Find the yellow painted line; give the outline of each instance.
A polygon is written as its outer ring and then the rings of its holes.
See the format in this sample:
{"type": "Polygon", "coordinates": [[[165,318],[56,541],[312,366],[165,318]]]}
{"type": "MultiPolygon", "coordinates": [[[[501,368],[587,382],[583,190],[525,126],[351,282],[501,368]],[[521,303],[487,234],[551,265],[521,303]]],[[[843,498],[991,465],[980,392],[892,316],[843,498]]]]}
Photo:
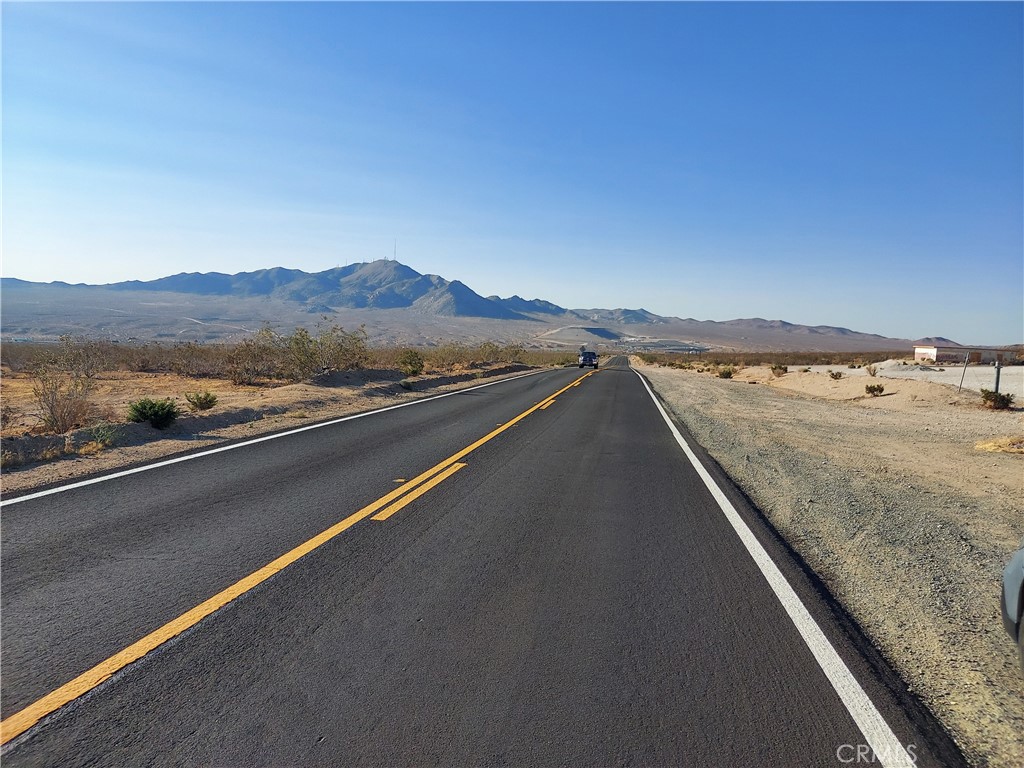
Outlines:
{"type": "Polygon", "coordinates": [[[0,744],[5,744],[31,727],[44,717],[103,683],[122,668],[138,660],[164,643],[193,626],[203,619],[309,553],[428,479],[440,469],[439,465],[425,472],[293,549],[141,639],[6,719],[0,722],[0,744]]]}
{"type": "Polygon", "coordinates": [[[384,521],[403,508],[412,501],[426,493],[434,487],[467,465],[463,463],[456,463],[414,490],[371,517],[374,521],[384,521]]]}
{"type": "Polygon", "coordinates": [[[556,401],[552,400],[549,400],[542,405],[539,410],[544,410],[554,403],[556,401]]]}
{"type": "Polygon", "coordinates": [[[107,680],[117,672],[183,632],[304,556],[436,475],[554,399],[594,372],[590,372],[443,461],[300,545],[159,628],[19,711],[0,722],[0,745],[5,744],[30,728],[44,718],[107,680]]]}

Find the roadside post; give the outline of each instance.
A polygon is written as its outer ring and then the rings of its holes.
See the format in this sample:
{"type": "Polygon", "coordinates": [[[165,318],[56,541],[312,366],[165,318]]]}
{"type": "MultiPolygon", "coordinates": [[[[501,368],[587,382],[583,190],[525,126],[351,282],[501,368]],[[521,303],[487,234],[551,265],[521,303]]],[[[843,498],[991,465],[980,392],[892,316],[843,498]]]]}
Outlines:
{"type": "Polygon", "coordinates": [[[968,352],[965,356],[963,371],[960,384],[958,388],[959,393],[962,389],[963,383],[970,355],[968,352]]]}
{"type": "Polygon", "coordinates": [[[1000,380],[1001,368],[1001,361],[997,357],[995,364],[995,379],[994,392],[999,393],[1000,380]]]}

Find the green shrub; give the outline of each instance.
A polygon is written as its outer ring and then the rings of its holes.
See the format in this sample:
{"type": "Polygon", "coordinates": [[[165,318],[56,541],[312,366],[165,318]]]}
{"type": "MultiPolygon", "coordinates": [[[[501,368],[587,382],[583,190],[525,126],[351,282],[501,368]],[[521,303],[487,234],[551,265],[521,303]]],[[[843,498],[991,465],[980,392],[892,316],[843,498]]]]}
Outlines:
{"type": "Polygon", "coordinates": [[[172,424],[180,414],[177,406],[172,399],[156,400],[145,398],[129,404],[128,420],[135,423],[148,422],[156,429],[164,429],[172,424]]]}
{"type": "Polygon", "coordinates": [[[200,411],[207,410],[215,406],[218,400],[217,396],[207,390],[203,392],[186,393],[185,398],[189,405],[191,411],[200,411]]]}
{"type": "Polygon", "coordinates": [[[120,428],[115,424],[103,421],[92,426],[89,430],[90,435],[93,441],[99,446],[105,448],[114,444],[120,432],[120,428]]]}
{"type": "Polygon", "coordinates": [[[843,373],[840,371],[831,371],[831,370],[827,372],[831,379],[835,380],[839,380],[843,377],[843,373]]]}
{"type": "Polygon", "coordinates": [[[421,353],[413,349],[405,349],[399,356],[396,361],[399,371],[406,376],[415,376],[421,374],[424,368],[424,359],[421,353]]]}
{"type": "Polygon", "coordinates": [[[981,394],[983,402],[989,408],[1000,410],[1009,408],[1012,404],[1015,398],[1013,394],[1005,393],[1001,393],[985,389],[981,389],[981,394]]]}
{"type": "Polygon", "coordinates": [[[877,397],[881,395],[884,391],[884,385],[878,384],[866,384],[865,387],[865,392],[873,397],[877,397]]]}
{"type": "Polygon", "coordinates": [[[729,367],[723,367],[718,372],[718,377],[725,379],[732,379],[734,372],[733,368],[729,367]]]}

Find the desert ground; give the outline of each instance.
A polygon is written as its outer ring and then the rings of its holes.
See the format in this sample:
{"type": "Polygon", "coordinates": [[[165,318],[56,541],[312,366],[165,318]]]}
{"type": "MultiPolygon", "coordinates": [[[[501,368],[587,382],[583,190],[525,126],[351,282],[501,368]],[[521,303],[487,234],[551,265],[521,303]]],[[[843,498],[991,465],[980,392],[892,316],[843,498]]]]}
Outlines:
{"type": "MultiPolygon", "coordinates": [[[[922,381],[948,385],[956,389],[971,390],[979,392],[983,389],[994,390],[997,369],[990,365],[970,365],[965,368],[961,365],[938,364],[920,365],[900,360],[890,360],[876,364],[877,378],[922,381]]],[[[1019,404],[1024,404],[1024,366],[1003,366],[1000,371],[999,391],[1014,395],[1019,404]]],[[[814,365],[808,366],[813,373],[826,373],[830,370],[840,371],[845,376],[856,378],[867,377],[869,372],[863,367],[851,369],[840,366],[814,365]]],[[[793,370],[800,371],[802,367],[793,366],[793,370]]]]}
{"type": "MultiPolygon", "coordinates": [[[[869,378],[865,370],[828,366],[776,376],[766,367],[737,368],[732,379],[720,379],[713,370],[683,370],[647,365],[635,357],[630,360],[650,381],[675,415],[745,491],[852,615],[916,694],[935,712],[975,766],[1020,766],[1024,760],[1024,682],[1017,668],[1014,646],[1003,633],[999,615],[1000,570],[1024,533],[1024,418],[1020,407],[998,412],[983,408],[978,391],[922,380],[934,372],[890,361],[869,378]],[[865,382],[884,385],[880,398],[865,395],[865,382]],[[844,373],[838,380],[827,375],[828,368],[844,373]]],[[[166,373],[98,373],[92,395],[97,415],[115,426],[112,445],[103,446],[94,427],[59,436],[40,434],[29,374],[2,370],[4,472],[0,476],[3,494],[27,491],[149,461],[520,374],[527,366],[496,366],[404,378],[395,371],[342,371],[308,382],[278,386],[240,386],[223,379],[193,379],[166,373]],[[141,397],[172,397],[184,408],[184,393],[207,389],[219,398],[212,410],[184,415],[165,431],[123,421],[128,403],[141,397]]],[[[1024,367],[1004,368],[1002,391],[1019,391],[1024,367]]],[[[993,369],[979,366],[975,385],[985,387],[993,369]]]]}
{"type": "MultiPolygon", "coordinates": [[[[1024,761],[1024,682],[1017,664],[1016,649],[1001,627],[999,600],[1002,569],[1024,534],[1024,417],[1020,408],[998,411],[983,408],[977,391],[910,378],[909,366],[900,366],[905,378],[871,378],[859,371],[834,381],[825,370],[775,375],[766,367],[741,369],[729,380],[712,373],[657,367],[632,359],[676,417],[737,482],[854,617],[911,688],[939,718],[975,766],[1020,766],[1024,761]],[[881,397],[866,396],[865,382],[880,382],[886,389],[881,397]]],[[[1020,379],[1021,367],[1003,369],[1004,379],[1020,379]]]]}

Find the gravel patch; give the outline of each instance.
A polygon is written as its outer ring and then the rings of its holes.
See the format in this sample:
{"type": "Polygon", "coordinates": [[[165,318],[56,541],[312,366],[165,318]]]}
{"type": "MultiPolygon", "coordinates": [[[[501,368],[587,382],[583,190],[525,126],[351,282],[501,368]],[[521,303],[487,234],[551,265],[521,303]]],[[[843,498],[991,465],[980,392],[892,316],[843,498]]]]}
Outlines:
{"type": "Polygon", "coordinates": [[[647,377],[674,415],[735,480],[841,601],[910,687],[944,724],[973,766],[1021,766],[1024,761],[1024,683],[1016,659],[1016,648],[1001,628],[999,600],[1002,569],[1024,533],[1024,455],[976,450],[976,443],[1023,432],[1020,410],[996,412],[981,408],[977,394],[957,395],[955,388],[915,381],[912,394],[870,399],[863,394],[863,382],[833,382],[824,374],[804,373],[783,389],[767,373],[724,380],[707,374],[647,366],[635,358],[630,362],[647,377]]]}

